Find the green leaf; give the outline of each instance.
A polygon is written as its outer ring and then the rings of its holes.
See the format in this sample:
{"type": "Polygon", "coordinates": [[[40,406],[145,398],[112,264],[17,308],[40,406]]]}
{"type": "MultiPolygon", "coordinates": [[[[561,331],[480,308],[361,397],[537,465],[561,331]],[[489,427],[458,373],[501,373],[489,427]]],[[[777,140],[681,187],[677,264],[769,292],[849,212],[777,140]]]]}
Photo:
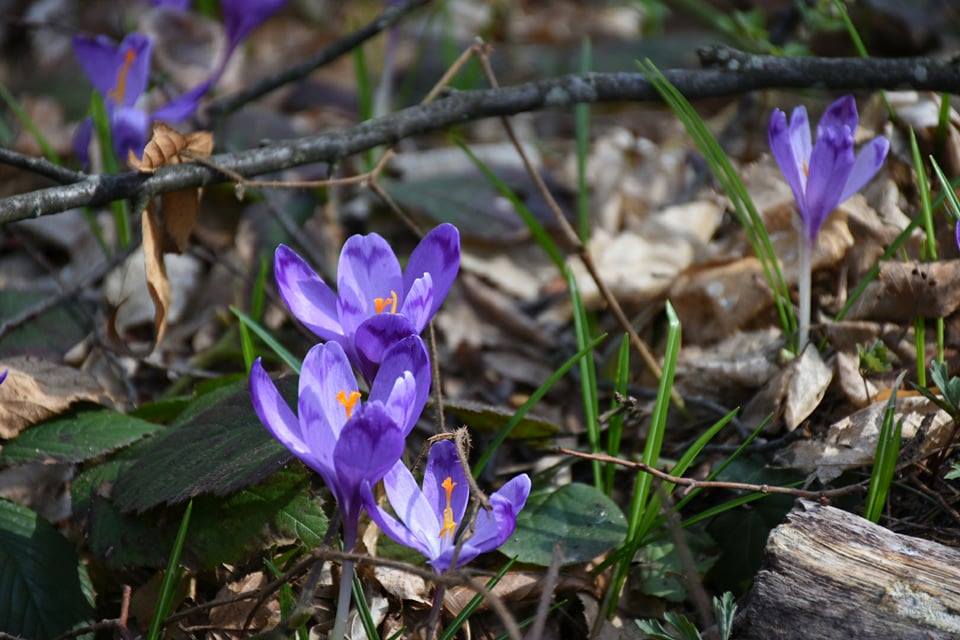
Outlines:
{"type": "Polygon", "coordinates": [[[504,554],[515,557],[521,562],[549,566],[555,544],[561,544],[561,565],[585,562],[591,560],[622,543],[626,535],[626,521],[619,507],[598,489],[582,483],[572,483],[562,487],[551,494],[538,504],[530,502],[520,514],[514,534],[500,549],[504,554]]]}
{"type": "MultiPolygon", "coordinates": [[[[687,585],[685,577],[685,569],[677,553],[674,542],[662,539],[644,545],[640,550],[633,566],[633,571],[644,594],[674,602],[683,602],[687,596],[687,585]]],[[[716,558],[705,555],[705,550],[713,543],[706,534],[694,532],[686,532],[686,540],[695,556],[698,573],[705,574],[715,562],[716,558]]]]}
{"type": "MultiPolygon", "coordinates": [[[[504,425],[515,413],[506,409],[473,401],[444,399],[444,410],[454,415],[468,426],[478,431],[486,433],[494,433],[504,425]]],[[[541,439],[551,437],[560,431],[560,427],[547,419],[534,415],[526,414],[516,425],[509,437],[516,439],[541,439]]]]}
{"type": "Polygon", "coordinates": [[[31,510],[0,498],[0,631],[32,640],[42,640],[53,638],[90,619],[92,615],[89,579],[71,544],[54,527],[31,510]]]}
{"type": "Polygon", "coordinates": [[[960,463],[953,463],[951,469],[945,474],[944,478],[947,480],[951,480],[960,478],[960,463]]]}
{"type": "Polygon", "coordinates": [[[127,446],[159,430],[162,426],[109,410],[81,410],[72,412],[31,428],[12,441],[4,445],[0,458],[0,466],[24,463],[36,460],[54,460],[68,462],[82,462],[127,446]]]}
{"type": "MultiPolygon", "coordinates": [[[[65,352],[85,337],[89,331],[85,324],[79,303],[73,302],[65,302],[46,311],[24,323],[0,339],[0,357],[5,358],[21,355],[61,358],[65,352]]],[[[27,290],[5,289],[0,292],[0,322],[10,321],[49,298],[49,293],[27,290]]]]}
{"type": "MultiPolygon", "coordinates": [[[[114,490],[114,498],[123,511],[144,511],[160,504],[178,504],[198,495],[209,494],[223,496],[260,482],[278,470],[291,459],[291,454],[269,434],[254,412],[248,390],[244,388],[226,397],[182,423],[166,429],[141,447],[138,462],[120,474],[114,490]]],[[[297,380],[294,376],[278,380],[278,388],[289,401],[296,398],[297,380]]]]}

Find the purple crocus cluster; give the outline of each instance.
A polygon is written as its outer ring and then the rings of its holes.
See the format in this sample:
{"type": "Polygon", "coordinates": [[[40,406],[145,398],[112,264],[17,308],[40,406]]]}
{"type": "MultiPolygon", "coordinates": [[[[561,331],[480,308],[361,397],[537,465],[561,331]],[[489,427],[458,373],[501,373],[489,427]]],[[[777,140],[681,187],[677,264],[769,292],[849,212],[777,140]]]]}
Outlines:
{"type": "MultiPolygon", "coordinates": [[[[220,78],[237,46],[257,27],[282,8],[287,0],[220,0],[227,37],[227,48],[221,61],[207,79],[152,112],[145,110],[141,103],[148,87],[152,42],[149,37],[141,33],[130,33],[118,44],[106,36],[76,36],[73,41],[74,55],[97,92],[103,97],[107,112],[114,149],[120,158],[126,158],[130,150],[140,154],[148,138],[152,121],[179,122],[192,116],[198,107],[201,99],[220,78]]],[[[74,137],[74,151],[85,165],[88,161],[88,151],[92,135],[92,121],[88,118],[81,123],[74,137]]],[[[176,10],[185,10],[189,2],[173,0],[155,0],[154,4],[176,10]]]]}
{"type": "MultiPolygon", "coordinates": [[[[336,293],[295,251],[281,244],[275,254],[275,278],[282,298],[293,315],[325,342],[313,347],[305,358],[299,381],[298,416],[288,407],[258,360],[250,375],[251,394],[257,415],[273,436],[322,478],[335,497],[342,519],[345,548],[354,546],[360,514],[364,508],[387,536],[422,553],[439,573],[450,569],[457,536],[461,531],[469,494],[466,474],[453,443],[442,440],[431,446],[421,488],[401,459],[405,439],[418,420],[429,395],[432,378],[428,352],[420,334],[444,300],[459,270],[460,240],[457,228],[443,223],[424,236],[402,270],[392,247],[378,234],[354,235],[346,241],[339,259],[336,293]],[[395,518],[377,503],[373,489],[381,479],[395,518]],[[357,369],[371,386],[365,401],[353,371],[357,369]]],[[[501,545],[512,533],[530,490],[530,479],[524,474],[512,479],[490,497],[493,509],[479,512],[474,531],[461,545],[457,567],[501,545]]]]}

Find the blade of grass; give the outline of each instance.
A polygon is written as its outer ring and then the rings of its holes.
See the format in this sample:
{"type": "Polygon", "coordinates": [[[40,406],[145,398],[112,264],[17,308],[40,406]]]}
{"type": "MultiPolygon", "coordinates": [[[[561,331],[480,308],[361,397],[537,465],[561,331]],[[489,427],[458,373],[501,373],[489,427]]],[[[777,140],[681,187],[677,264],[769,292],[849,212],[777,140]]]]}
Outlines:
{"type": "MultiPolygon", "coordinates": [[[[119,166],[114,150],[108,115],[104,101],[98,93],[94,92],[91,101],[91,114],[100,149],[101,159],[105,174],[118,174],[119,166]]],[[[128,205],[126,200],[116,200],[111,203],[116,229],[117,242],[121,248],[127,247],[131,239],[128,205]]]]}
{"type": "Polygon", "coordinates": [[[926,352],[925,335],[925,318],[918,316],[914,320],[915,346],[915,364],[917,376],[917,384],[922,387],[927,387],[925,356],[926,352]]]}
{"type": "MultiPolygon", "coordinates": [[[[620,396],[625,398],[628,392],[630,359],[630,349],[629,336],[624,334],[620,346],[617,363],[615,386],[615,390],[620,396]]],[[[622,410],[610,418],[608,429],[607,453],[612,456],[619,457],[621,440],[624,422],[624,416],[622,410]]],[[[605,468],[605,491],[608,496],[612,495],[616,466],[612,463],[608,463],[605,468]]],[[[611,408],[615,408],[618,402],[614,398],[611,408]]]]}
{"type": "MultiPolygon", "coordinates": [[[[917,179],[917,188],[920,194],[921,206],[921,218],[923,222],[925,233],[925,260],[930,261],[938,260],[938,255],[929,182],[914,130],[911,128],[909,132],[912,158],[917,179]]],[[[943,319],[938,317],[936,330],[937,342],[936,348],[938,360],[942,361],[942,355],[944,351],[943,336],[943,319]]],[[[918,350],[917,367],[925,369],[925,361],[924,350],[920,348],[925,342],[923,332],[918,332],[916,337],[918,350]]],[[[923,323],[923,319],[918,317],[916,322],[918,327],[923,323]]],[[[922,377],[918,374],[918,380],[925,379],[925,373],[922,377]]]]}
{"type": "Polygon", "coordinates": [[[874,523],[878,522],[884,507],[893,477],[900,448],[903,419],[896,421],[895,416],[897,393],[905,375],[905,370],[898,377],[894,383],[884,411],[883,420],[878,436],[877,444],[864,513],[865,518],[874,523]]]}
{"type": "Polygon", "coordinates": [[[51,162],[58,165],[62,164],[61,159],[53,147],[43,134],[39,127],[22,106],[15,96],[9,90],[3,83],[0,83],[0,96],[7,106],[13,113],[40,148],[44,157],[51,162]]]}
{"type": "Polygon", "coordinates": [[[163,622],[171,612],[173,599],[182,574],[180,567],[180,561],[187,533],[192,512],[192,499],[188,504],[183,515],[165,571],[156,608],[148,631],[147,640],[159,640],[163,622]]]}
{"type": "Polygon", "coordinates": [[[376,625],[372,618],[369,606],[366,600],[362,584],[358,575],[354,574],[352,582],[352,587],[354,599],[357,608],[357,612],[368,640],[380,640],[376,625]]]}
{"type": "Polygon", "coordinates": [[[501,195],[509,200],[517,213],[526,225],[534,239],[547,254],[557,267],[561,274],[565,274],[565,261],[563,253],[546,230],[515,192],[476,155],[462,139],[454,137],[454,141],[464,152],[477,168],[487,179],[501,195]]]}
{"type": "MultiPolygon", "coordinates": [[[[587,164],[589,149],[590,107],[588,103],[581,103],[575,106],[576,165],[577,169],[577,204],[579,235],[582,242],[587,245],[590,237],[590,204],[589,189],[587,181],[587,164]]],[[[581,44],[580,61],[580,73],[585,74],[591,70],[592,64],[592,52],[591,41],[589,37],[584,37],[581,44]]]]}
{"type": "Polygon", "coordinates": [[[300,373],[301,361],[298,359],[277,341],[265,328],[252,318],[245,313],[234,306],[230,306],[230,311],[245,325],[255,334],[289,366],[297,373],[300,373]]]}
{"type": "MultiPolygon", "coordinates": [[[[590,450],[595,453],[600,451],[598,414],[599,408],[596,379],[596,370],[593,351],[591,349],[579,362],[581,392],[584,410],[584,417],[590,450]]],[[[572,271],[568,267],[566,271],[568,286],[573,306],[573,315],[576,340],[578,349],[583,350],[590,342],[590,331],[589,324],[576,281],[572,271]]],[[[594,460],[592,466],[595,486],[598,490],[602,490],[602,483],[600,463],[594,460]]]]}
{"type": "MultiPolygon", "coordinates": [[[[681,526],[687,528],[743,505],[768,497],[775,494],[760,492],[759,491],[736,497],[707,509],[687,519],[682,521],[681,526]]],[[[799,487],[803,485],[802,481],[786,484],[787,487],[799,487]]]]}
{"type": "MultiPolygon", "coordinates": [[[[669,411],[671,393],[681,342],[681,328],[680,321],[668,300],[666,307],[668,330],[661,378],[642,457],[643,462],[652,467],[657,467],[663,442],[667,416],[669,411]]],[[[624,549],[633,550],[640,540],[641,524],[647,507],[653,479],[651,475],[646,473],[637,473],[634,483],[628,518],[628,528],[624,549]]],[[[611,616],[616,607],[620,592],[626,579],[633,554],[627,553],[616,566],[610,587],[607,613],[611,616]]]]}
{"type": "Polygon", "coordinates": [[[946,144],[950,112],[950,101],[948,92],[940,94],[940,108],[938,114],[938,122],[935,137],[935,147],[939,152],[943,150],[946,144]]]}
{"type": "MultiPolygon", "coordinates": [[[[280,587],[278,591],[278,598],[282,620],[287,620],[294,609],[296,601],[291,584],[285,582],[280,587]]],[[[279,579],[283,574],[271,560],[265,557],[263,561],[268,570],[274,579],[279,579]]],[[[308,640],[308,632],[305,625],[301,625],[297,630],[297,640],[308,640]]]]}
{"type": "Polygon", "coordinates": [[[478,478],[496,451],[503,443],[513,430],[523,419],[526,415],[553,386],[558,381],[582,358],[606,338],[608,334],[603,334],[591,340],[588,344],[560,366],[517,410],[496,435],[493,440],[483,452],[473,468],[473,474],[474,478],[478,478]]]}
{"type": "MultiPolygon", "coordinates": [[[[251,319],[259,321],[262,315],[265,299],[265,285],[268,263],[265,257],[261,255],[257,275],[254,281],[251,296],[250,315],[251,319]]],[[[245,323],[241,322],[239,328],[242,352],[247,373],[249,373],[256,357],[256,353],[250,330],[245,323]]]]}
{"type": "MultiPolygon", "coordinates": [[[[364,47],[358,45],[352,52],[354,67],[355,81],[357,89],[358,113],[361,122],[371,119],[373,115],[373,89],[366,57],[364,47]]],[[[371,171],[374,167],[374,149],[364,151],[363,160],[365,171],[371,171]]]]}
{"type": "MultiPolygon", "coordinates": [[[[444,630],[440,636],[440,640],[453,640],[458,632],[483,601],[483,595],[478,593],[474,596],[444,630]]],[[[495,587],[515,562],[516,558],[513,557],[492,577],[488,580],[485,586],[489,590],[495,587]]]]}
{"type": "MultiPolygon", "coordinates": [[[[833,0],[833,4],[839,15],[858,54],[862,58],[869,58],[870,56],[858,31],[852,21],[847,11],[843,0],[833,0]]],[[[886,92],[882,90],[880,91],[881,99],[891,120],[896,118],[895,112],[887,97],[886,92]]]]}
{"type": "Polygon", "coordinates": [[[956,222],[960,223],[960,198],[958,198],[954,189],[960,186],[960,178],[956,179],[952,182],[948,180],[934,157],[930,156],[931,165],[935,174],[937,177],[942,189],[942,193],[938,196],[938,202],[945,202],[948,210],[956,222]]]}
{"type": "Polygon", "coordinates": [[[775,304],[782,328],[786,334],[793,335],[797,328],[796,316],[778,259],[762,220],[738,173],[721,147],[702,119],[689,102],[669,81],[648,58],[639,63],[642,71],[677,117],[683,124],[707,162],[715,178],[732,203],[736,215],[761,265],[766,280],[773,294],[775,304]]]}

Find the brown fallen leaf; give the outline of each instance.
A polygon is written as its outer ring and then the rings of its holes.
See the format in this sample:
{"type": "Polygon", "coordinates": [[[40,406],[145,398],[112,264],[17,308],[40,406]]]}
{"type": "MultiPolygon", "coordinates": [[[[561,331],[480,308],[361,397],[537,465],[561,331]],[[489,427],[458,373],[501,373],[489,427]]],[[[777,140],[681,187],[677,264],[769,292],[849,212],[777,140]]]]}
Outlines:
{"type": "Polygon", "coordinates": [[[76,402],[87,401],[110,406],[114,404],[112,399],[88,373],[69,367],[27,356],[7,359],[0,363],[0,370],[9,369],[8,377],[0,387],[0,437],[7,439],[16,437],[23,429],[61,413],[76,402]]]}
{"type": "MultiPolygon", "coordinates": [[[[229,603],[211,609],[209,616],[210,624],[223,629],[243,629],[245,621],[253,608],[257,603],[253,598],[229,603]]],[[[247,575],[236,581],[226,584],[217,594],[217,599],[224,599],[242,593],[262,588],[269,581],[263,572],[258,571],[247,575]]],[[[280,623],[280,610],[278,601],[274,596],[257,609],[252,621],[253,628],[268,628],[280,623]]],[[[228,633],[216,632],[215,637],[229,637],[228,633]]]]}
{"type": "MultiPolygon", "coordinates": [[[[151,173],[158,168],[192,161],[197,158],[209,157],[213,149],[213,135],[205,131],[193,132],[185,135],[162,122],[156,122],[153,126],[151,137],[144,150],[142,157],[138,159],[131,149],[128,153],[128,162],[132,168],[142,172],[151,173]]],[[[163,226],[172,241],[172,246],[165,246],[165,250],[170,251],[183,252],[196,222],[201,194],[201,189],[187,189],[163,194],[161,198],[163,218],[163,226]]]]}
{"type": "Polygon", "coordinates": [[[780,419],[788,431],[794,431],[806,418],[810,416],[822,400],[833,378],[833,368],[824,363],[817,349],[809,344],[802,354],[791,361],[761,389],[745,407],[743,419],[749,424],[757,424],[772,412],[773,416],[769,431],[774,431],[780,419]]]}
{"type": "MultiPolygon", "coordinates": [[[[544,577],[543,573],[512,571],[505,574],[501,580],[493,587],[492,592],[514,606],[521,602],[535,601],[540,595],[543,585],[544,577]]],[[[456,586],[446,590],[444,597],[444,607],[451,616],[455,616],[461,612],[476,594],[474,590],[465,586],[456,586]]],[[[581,591],[593,594],[595,590],[594,586],[588,575],[565,574],[560,576],[555,588],[555,592],[568,591],[581,591]]],[[[479,610],[484,610],[489,606],[485,602],[480,605],[479,610]]]]}
{"type": "Polygon", "coordinates": [[[917,316],[928,318],[949,317],[960,305],[960,259],[927,263],[907,262],[882,262],[878,277],[870,283],[856,302],[847,317],[851,319],[866,319],[896,322],[908,322],[917,316]]]}

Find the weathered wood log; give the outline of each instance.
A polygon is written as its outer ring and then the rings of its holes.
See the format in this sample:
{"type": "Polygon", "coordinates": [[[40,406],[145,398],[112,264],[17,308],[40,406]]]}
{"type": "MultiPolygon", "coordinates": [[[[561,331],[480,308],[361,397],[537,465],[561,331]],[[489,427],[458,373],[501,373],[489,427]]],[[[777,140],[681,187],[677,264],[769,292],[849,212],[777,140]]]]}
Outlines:
{"type": "Polygon", "coordinates": [[[850,513],[801,499],[783,523],[769,534],[764,564],[738,615],[733,636],[743,640],[858,640],[862,639],[933,640],[960,638],[960,550],[922,539],[897,534],[850,513]]]}

